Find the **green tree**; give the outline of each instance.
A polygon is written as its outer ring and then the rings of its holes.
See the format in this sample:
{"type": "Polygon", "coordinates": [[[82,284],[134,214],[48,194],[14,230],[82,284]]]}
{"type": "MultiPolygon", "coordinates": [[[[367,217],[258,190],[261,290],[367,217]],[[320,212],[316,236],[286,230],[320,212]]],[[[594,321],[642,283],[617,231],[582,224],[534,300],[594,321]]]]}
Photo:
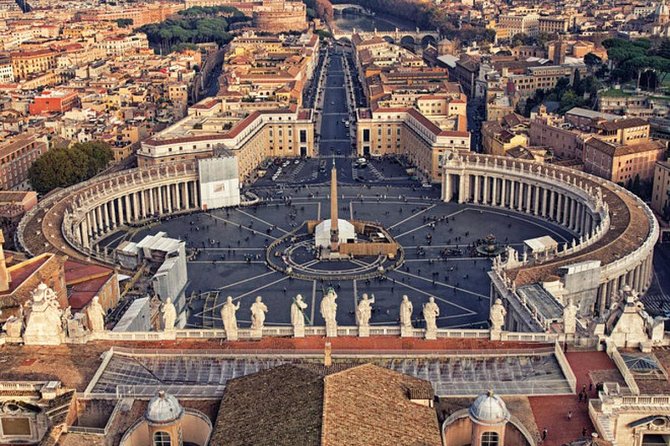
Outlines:
{"type": "Polygon", "coordinates": [[[39,194],[45,194],[56,188],[70,186],[86,180],[94,176],[107,167],[113,157],[113,153],[109,145],[103,142],[91,142],[87,143],[77,143],[69,148],[55,148],[47,152],[37,159],[29,169],[28,176],[32,186],[39,194]]]}

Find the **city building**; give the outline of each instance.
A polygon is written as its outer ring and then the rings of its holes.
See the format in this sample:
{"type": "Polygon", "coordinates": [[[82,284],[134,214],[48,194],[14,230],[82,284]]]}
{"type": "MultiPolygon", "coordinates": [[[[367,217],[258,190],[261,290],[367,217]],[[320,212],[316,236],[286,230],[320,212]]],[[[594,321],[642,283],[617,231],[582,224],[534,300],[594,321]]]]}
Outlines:
{"type": "Polygon", "coordinates": [[[670,164],[666,161],[657,161],[654,168],[654,173],[651,202],[651,207],[656,214],[667,220],[670,216],[670,209],[668,206],[670,199],[670,164]]]}
{"type": "Polygon", "coordinates": [[[62,114],[80,106],[79,98],[76,92],[72,91],[54,90],[44,91],[34,98],[33,102],[29,106],[29,111],[31,115],[37,115],[45,113],[57,113],[62,114]]]}
{"type": "Polygon", "coordinates": [[[20,135],[0,143],[0,189],[5,190],[20,189],[24,190],[29,188],[28,177],[28,171],[34,161],[49,149],[49,144],[44,137],[34,134],[26,134],[20,135]]]}

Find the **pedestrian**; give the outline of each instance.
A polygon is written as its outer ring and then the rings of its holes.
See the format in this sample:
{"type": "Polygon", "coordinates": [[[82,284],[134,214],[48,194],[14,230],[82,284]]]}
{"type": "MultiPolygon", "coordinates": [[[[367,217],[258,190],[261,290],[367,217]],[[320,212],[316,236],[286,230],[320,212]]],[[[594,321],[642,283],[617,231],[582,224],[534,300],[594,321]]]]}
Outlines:
{"type": "Polygon", "coordinates": [[[571,421],[572,417],[573,414],[571,410],[569,412],[568,410],[567,417],[569,421],[570,419],[571,421]]]}
{"type": "Polygon", "coordinates": [[[578,400],[579,398],[579,402],[582,402],[583,398],[583,394],[581,391],[579,394],[578,400]]]}
{"type": "Polygon", "coordinates": [[[593,387],[593,383],[591,381],[589,384],[589,392],[591,392],[593,387]]]}
{"type": "Polygon", "coordinates": [[[542,433],[542,439],[543,441],[546,440],[548,433],[548,429],[545,427],[542,433]]]}
{"type": "Polygon", "coordinates": [[[583,427],[582,432],[582,437],[586,437],[587,433],[587,428],[585,427],[583,427]]]}

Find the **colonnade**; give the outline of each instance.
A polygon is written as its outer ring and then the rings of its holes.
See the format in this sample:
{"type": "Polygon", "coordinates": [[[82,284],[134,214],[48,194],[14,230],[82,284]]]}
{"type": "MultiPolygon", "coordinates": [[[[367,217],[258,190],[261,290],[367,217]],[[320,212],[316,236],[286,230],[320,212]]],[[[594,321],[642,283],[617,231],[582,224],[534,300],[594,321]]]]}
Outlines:
{"type": "Polygon", "coordinates": [[[598,221],[595,211],[590,209],[583,199],[557,187],[534,181],[531,176],[525,179],[510,177],[488,173],[467,173],[455,174],[443,172],[443,197],[445,201],[451,201],[457,192],[459,204],[469,202],[476,204],[501,207],[516,211],[523,212],[554,221],[572,231],[583,236],[589,236],[595,228],[598,221]]]}
{"type": "MultiPolygon", "coordinates": [[[[653,273],[653,249],[659,234],[658,225],[651,212],[642,200],[614,184],[585,173],[558,167],[494,156],[469,154],[451,157],[444,162],[442,173],[442,200],[504,208],[556,222],[574,233],[579,241],[556,255],[561,258],[552,261],[554,271],[560,267],[579,264],[585,261],[601,261],[598,287],[595,291],[593,311],[603,315],[626,284],[639,293],[644,293],[650,285],[653,273]],[[618,213],[610,213],[610,206],[616,203],[618,213]],[[603,255],[589,254],[590,249],[600,250],[603,255]],[[615,227],[617,234],[615,238],[607,233],[615,227]],[[646,234],[646,238],[641,238],[639,234],[646,234]]],[[[511,291],[504,289],[495,290],[499,296],[514,294],[514,287],[504,275],[495,287],[507,288],[511,286],[511,291]]],[[[533,268],[532,264],[521,263],[518,268],[533,268]]]]}
{"type": "Polygon", "coordinates": [[[85,211],[82,218],[74,229],[75,241],[84,248],[90,248],[90,240],[96,239],[122,225],[141,221],[151,217],[156,217],[182,211],[199,208],[200,199],[197,180],[181,180],[177,178],[169,178],[175,182],[160,183],[148,185],[144,188],[126,191],[116,196],[112,195],[105,200],[94,204],[85,211]]]}

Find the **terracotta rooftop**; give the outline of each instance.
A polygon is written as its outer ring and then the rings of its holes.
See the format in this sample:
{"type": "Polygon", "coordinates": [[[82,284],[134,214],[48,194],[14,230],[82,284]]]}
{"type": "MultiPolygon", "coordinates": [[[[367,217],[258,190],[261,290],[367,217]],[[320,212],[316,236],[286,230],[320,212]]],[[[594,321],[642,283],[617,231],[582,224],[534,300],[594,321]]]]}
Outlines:
{"type": "Polygon", "coordinates": [[[219,411],[211,444],[244,445],[361,445],[439,445],[441,441],[438,423],[434,409],[411,402],[411,394],[432,399],[432,388],[428,382],[370,364],[355,366],[334,366],[329,368],[313,365],[287,364],[229,381],[219,411]],[[282,422],[278,423],[275,416],[282,414],[282,422]]]}

